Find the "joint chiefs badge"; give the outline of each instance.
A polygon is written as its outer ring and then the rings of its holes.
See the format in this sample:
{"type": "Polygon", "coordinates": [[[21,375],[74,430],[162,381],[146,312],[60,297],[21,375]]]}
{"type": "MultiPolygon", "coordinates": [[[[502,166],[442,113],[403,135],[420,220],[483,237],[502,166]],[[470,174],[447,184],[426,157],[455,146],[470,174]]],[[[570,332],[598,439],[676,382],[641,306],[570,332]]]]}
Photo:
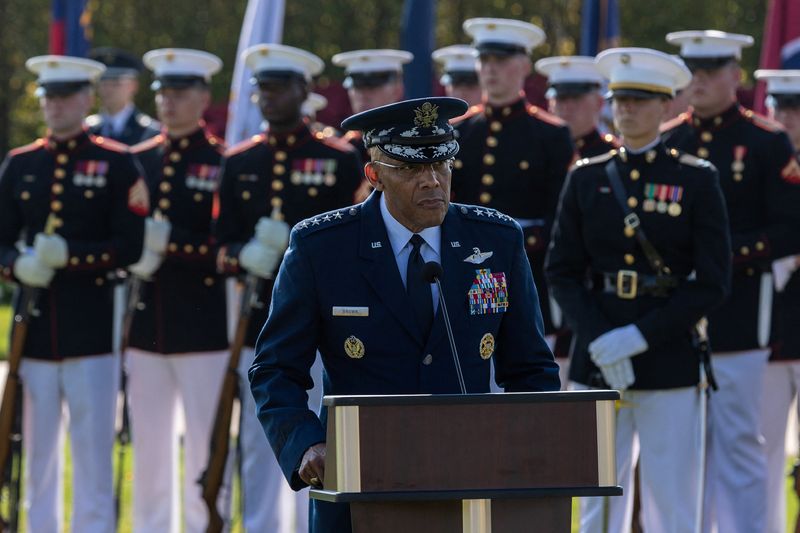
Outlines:
{"type": "Polygon", "coordinates": [[[480,341],[479,353],[482,359],[486,360],[490,358],[494,352],[495,346],[495,339],[491,333],[487,333],[483,335],[480,341]]]}
{"type": "Polygon", "coordinates": [[[356,337],[351,335],[345,340],[344,345],[345,353],[351,358],[356,359],[360,359],[364,357],[365,351],[365,347],[362,341],[356,337]]]}

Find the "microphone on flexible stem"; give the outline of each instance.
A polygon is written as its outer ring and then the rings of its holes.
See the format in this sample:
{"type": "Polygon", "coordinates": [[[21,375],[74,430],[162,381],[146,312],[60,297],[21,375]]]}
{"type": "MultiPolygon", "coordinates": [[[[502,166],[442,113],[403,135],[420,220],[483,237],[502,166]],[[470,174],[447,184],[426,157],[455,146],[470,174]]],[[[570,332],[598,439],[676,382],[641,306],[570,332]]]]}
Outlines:
{"type": "Polygon", "coordinates": [[[444,320],[456,371],[457,377],[462,395],[467,393],[462,370],[453,333],[440,281],[443,274],[443,268],[438,262],[426,262],[423,266],[421,273],[423,280],[430,284],[435,283],[438,289],[440,307],[441,307],[444,320]]]}

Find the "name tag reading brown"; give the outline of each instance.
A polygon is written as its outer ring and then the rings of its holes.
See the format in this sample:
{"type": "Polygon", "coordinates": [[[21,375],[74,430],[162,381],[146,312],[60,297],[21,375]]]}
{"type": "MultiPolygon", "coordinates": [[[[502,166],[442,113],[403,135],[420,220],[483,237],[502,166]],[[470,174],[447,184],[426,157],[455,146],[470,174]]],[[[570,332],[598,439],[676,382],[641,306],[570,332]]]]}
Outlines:
{"type": "Polygon", "coordinates": [[[369,317],[369,307],[343,306],[333,306],[332,311],[332,315],[335,317],[339,316],[342,317],[369,317]]]}

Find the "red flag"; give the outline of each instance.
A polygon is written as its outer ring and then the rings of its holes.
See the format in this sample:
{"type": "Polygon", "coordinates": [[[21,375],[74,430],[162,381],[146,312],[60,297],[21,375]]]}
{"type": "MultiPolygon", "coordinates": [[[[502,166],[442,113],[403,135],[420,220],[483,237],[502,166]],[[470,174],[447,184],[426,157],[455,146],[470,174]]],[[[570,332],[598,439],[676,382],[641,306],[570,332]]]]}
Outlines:
{"type": "MultiPolygon", "coordinates": [[[[760,61],[760,69],[795,69],[800,68],[800,0],[771,0],[765,23],[764,35],[760,61]]],[[[758,82],[756,92],[754,106],[756,110],[763,113],[765,109],[764,99],[766,95],[764,82],[758,82]]]]}

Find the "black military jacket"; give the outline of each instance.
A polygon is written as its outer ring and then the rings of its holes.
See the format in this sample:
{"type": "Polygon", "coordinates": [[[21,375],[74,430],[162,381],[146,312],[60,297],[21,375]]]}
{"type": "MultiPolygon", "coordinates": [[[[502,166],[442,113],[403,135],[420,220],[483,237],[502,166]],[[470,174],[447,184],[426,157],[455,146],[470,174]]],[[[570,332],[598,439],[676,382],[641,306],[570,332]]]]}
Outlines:
{"type": "Polygon", "coordinates": [[[549,295],[544,276],[544,259],[559,196],[567,171],[575,156],[569,131],[561,120],[530,104],[522,97],[516,102],[506,107],[474,106],[454,124],[459,136],[460,151],[454,166],[452,181],[453,200],[459,202],[493,207],[517,219],[524,231],[526,247],[539,295],[547,334],[553,333],[555,329],[551,319],[549,295]]]}
{"type": "Polygon", "coordinates": [[[551,290],[575,335],[570,370],[570,379],[590,386],[603,386],[601,372],[589,359],[588,344],[601,335],[617,327],[635,324],[648,342],[649,350],[632,358],[635,376],[634,389],[660,389],[695,385],[698,381],[699,360],[692,346],[690,328],[704,315],[721,303],[728,291],[730,280],[730,245],[726,210],[715,169],[709,163],[659,145],[643,154],[632,155],[623,148],[605,155],[579,161],[570,173],[563,191],[547,260],[546,273],[551,290]],[[679,284],[668,296],[642,295],[627,299],[609,290],[597,279],[600,275],[631,271],[642,277],[655,274],[633,234],[625,231],[624,214],[611,190],[605,167],[609,160],[615,161],[626,192],[628,205],[638,215],[647,237],[660,254],[679,284]]]}
{"type": "Polygon", "coordinates": [[[771,260],[800,252],[800,169],[794,159],[790,141],[779,125],[737,104],[718,116],[704,121],[686,112],[664,126],[663,138],[666,144],[707,159],[717,167],[729,215],[733,257],[732,291],[727,303],[709,315],[709,329],[715,353],[758,349],[758,322],[761,272],[769,272],[771,260]]]}
{"type": "MultiPolygon", "coordinates": [[[[353,202],[353,197],[362,180],[361,162],[356,152],[347,142],[335,137],[318,139],[305,124],[288,134],[262,133],[229,149],[225,156],[220,193],[220,214],[216,229],[216,239],[221,247],[217,256],[217,267],[219,271],[230,274],[240,273],[238,258],[242,248],[252,238],[256,224],[261,217],[277,216],[291,226],[314,215],[349,205],[353,202]]],[[[254,346],[258,334],[266,319],[272,287],[272,282],[265,284],[260,298],[264,305],[253,314],[247,336],[247,346],[254,346]]]]}
{"type": "Polygon", "coordinates": [[[157,212],[171,222],[171,232],[165,260],[151,281],[143,284],[140,304],[133,320],[130,337],[130,346],[144,350],[165,354],[222,350],[227,347],[226,296],[224,279],[216,270],[216,248],[211,235],[213,221],[218,210],[218,191],[221,161],[224,150],[224,141],[201,128],[184,138],[171,138],[162,134],[131,148],[144,169],[152,201],[151,212],[157,212]]]}
{"type": "Polygon", "coordinates": [[[48,289],[41,291],[38,303],[38,312],[30,324],[24,351],[26,357],[58,360],[69,357],[105,354],[112,352],[112,283],[110,278],[116,269],[135,262],[142,251],[144,219],[149,207],[148,191],[139,166],[123,144],[83,132],[74,138],[60,141],[48,137],[11,151],[0,168],[0,267],[5,278],[13,280],[13,264],[19,254],[16,244],[18,239],[31,248],[36,234],[45,230],[48,218],[53,217],[55,232],[67,241],[69,257],[67,265],[58,270],[48,289]]]}
{"type": "MultiPolygon", "coordinates": [[[[112,135],[109,137],[126,145],[132,146],[155,136],[159,134],[159,124],[149,116],[135,108],[126,122],[122,132],[117,135],[112,135]]],[[[88,116],[85,121],[90,133],[96,135],[103,135],[105,123],[103,116],[99,114],[88,116]]]]}
{"type": "Polygon", "coordinates": [[[609,151],[620,147],[619,140],[613,135],[609,133],[601,135],[596,129],[591,132],[579,138],[574,140],[575,147],[578,153],[580,158],[589,158],[605,154],[609,151]]]}

